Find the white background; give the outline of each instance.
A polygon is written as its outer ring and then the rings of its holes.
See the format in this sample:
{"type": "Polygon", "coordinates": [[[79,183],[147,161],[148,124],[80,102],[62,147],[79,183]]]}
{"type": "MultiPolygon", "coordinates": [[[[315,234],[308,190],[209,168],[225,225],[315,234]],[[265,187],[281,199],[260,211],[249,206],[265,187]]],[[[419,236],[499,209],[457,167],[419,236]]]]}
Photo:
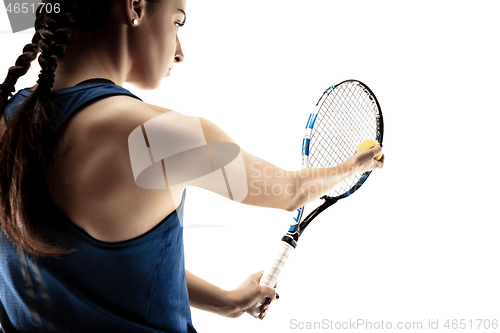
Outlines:
{"type": "MultiPolygon", "coordinates": [[[[156,91],[141,91],[129,85],[124,86],[148,102],[189,114],[208,118],[220,126],[246,150],[285,169],[299,169],[301,139],[308,115],[323,90],[336,81],[347,78],[356,78],[368,84],[379,98],[385,121],[384,146],[386,161],[385,169],[375,171],[365,186],[351,199],[339,203],[317,219],[304,235],[284,270],[278,285],[280,300],[273,303],[266,319],[258,321],[247,315],[232,320],[193,309],[193,321],[199,332],[295,332],[289,321],[345,321],[363,319],[378,322],[421,321],[426,329],[429,319],[438,320],[441,327],[446,319],[500,319],[499,220],[498,207],[498,154],[500,49],[498,45],[500,4],[496,1],[374,1],[290,0],[220,1],[188,0],[187,23],[179,34],[185,56],[185,62],[175,66],[171,76],[156,91]]],[[[241,205],[205,191],[189,188],[185,216],[185,248],[187,269],[224,289],[233,289],[250,274],[266,268],[291,220],[293,214],[283,211],[241,205]]],[[[10,34],[5,11],[0,11],[1,78],[31,38],[31,33],[10,34]]],[[[37,63],[19,82],[18,89],[33,85],[39,70],[37,63]]]]}

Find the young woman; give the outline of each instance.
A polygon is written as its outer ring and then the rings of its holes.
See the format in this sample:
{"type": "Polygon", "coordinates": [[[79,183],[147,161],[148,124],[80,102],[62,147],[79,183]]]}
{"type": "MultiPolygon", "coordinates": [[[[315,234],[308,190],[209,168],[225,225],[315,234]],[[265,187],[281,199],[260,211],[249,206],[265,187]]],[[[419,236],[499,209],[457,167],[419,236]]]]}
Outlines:
{"type": "MultiPolygon", "coordinates": [[[[146,103],[122,87],[124,81],[143,89],[155,89],[184,58],[176,31],[186,22],[186,0],[61,0],[48,2],[60,4],[60,12],[37,13],[35,34],[0,86],[0,223],[0,316],[3,331],[121,332],[195,332],[189,315],[191,306],[229,317],[237,317],[264,296],[272,300],[277,298],[274,288],[259,286],[261,272],[250,275],[236,290],[222,290],[185,270],[182,237],[182,212],[186,186],[198,186],[245,204],[291,210],[315,199],[352,174],[382,167],[384,162],[372,159],[381,151],[381,146],[356,154],[336,167],[288,172],[244,151],[219,127],[205,119],[187,116],[146,103]],[[13,94],[18,78],[26,73],[38,53],[41,72],[36,85],[13,94]],[[264,186],[281,186],[280,194],[270,196],[264,186]]],[[[269,302],[261,306],[261,319],[267,312],[269,302]]]]}

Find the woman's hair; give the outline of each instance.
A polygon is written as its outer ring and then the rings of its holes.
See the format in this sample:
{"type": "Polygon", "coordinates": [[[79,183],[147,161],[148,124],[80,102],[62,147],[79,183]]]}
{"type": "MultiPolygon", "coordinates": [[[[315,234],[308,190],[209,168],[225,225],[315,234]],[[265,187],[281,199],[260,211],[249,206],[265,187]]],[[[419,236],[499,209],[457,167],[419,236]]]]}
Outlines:
{"type": "MultiPolygon", "coordinates": [[[[71,252],[57,244],[55,235],[56,227],[55,206],[49,195],[47,179],[48,171],[55,143],[59,111],[51,100],[50,90],[53,84],[54,73],[67,48],[72,40],[89,40],[105,27],[113,0],[42,0],[46,3],[59,4],[61,10],[57,13],[37,10],[34,35],[31,42],[23,48],[23,54],[18,57],[14,66],[10,67],[4,81],[0,86],[0,118],[3,113],[9,98],[15,90],[16,83],[20,77],[26,74],[32,61],[37,58],[41,68],[37,87],[26,100],[18,106],[0,142],[0,221],[1,229],[16,246],[33,255],[40,256],[56,256],[71,252]]],[[[158,0],[148,0],[157,4],[158,0]]]]}

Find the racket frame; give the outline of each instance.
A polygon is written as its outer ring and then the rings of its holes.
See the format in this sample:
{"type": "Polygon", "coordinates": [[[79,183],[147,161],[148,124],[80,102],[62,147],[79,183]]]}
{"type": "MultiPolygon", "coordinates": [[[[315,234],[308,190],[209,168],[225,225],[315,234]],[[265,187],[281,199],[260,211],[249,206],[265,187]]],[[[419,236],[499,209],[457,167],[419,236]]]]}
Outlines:
{"type": "MultiPolygon", "coordinates": [[[[320,198],[323,202],[302,220],[305,206],[297,208],[296,215],[294,218],[295,223],[291,225],[288,231],[282,238],[282,247],[272,265],[263,274],[260,281],[260,285],[274,286],[291,252],[296,248],[299,238],[305,229],[311,222],[315,218],[322,212],[334,204],[338,201],[351,195],[359,189],[365,182],[371,173],[371,171],[367,171],[361,175],[358,181],[346,192],[338,196],[325,195],[320,198]]],[[[304,136],[302,143],[302,169],[309,168],[309,149],[312,132],[319,110],[327,98],[333,91],[336,87],[348,82],[356,83],[361,86],[368,92],[368,96],[376,106],[378,111],[377,132],[376,139],[382,147],[384,129],[383,124],[383,118],[379,102],[370,88],[359,80],[348,79],[339,82],[327,88],[318,100],[308,119],[304,136]]],[[[257,319],[260,314],[260,308],[267,299],[263,298],[253,306],[246,311],[257,319]]]]}
{"type": "MultiPolygon", "coordinates": [[[[383,118],[379,102],[371,89],[361,81],[353,79],[347,79],[336,83],[327,88],[317,102],[307,121],[304,137],[302,143],[302,169],[309,168],[309,150],[312,131],[317,118],[318,112],[329,95],[333,92],[336,87],[346,83],[354,83],[360,85],[367,93],[372,102],[376,105],[378,118],[376,131],[377,135],[376,140],[382,147],[384,129],[383,124],[383,118]]],[[[299,237],[312,220],[323,211],[338,201],[351,195],[361,187],[372,172],[368,171],[361,175],[359,180],[349,190],[342,194],[335,197],[328,195],[321,197],[324,201],[323,203],[310,213],[302,221],[305,205],[297,209],[297,215],[294,219],[296,223],[291,225],[288,232],[281,240],[284,241],[295,247],[299,237]]]]}

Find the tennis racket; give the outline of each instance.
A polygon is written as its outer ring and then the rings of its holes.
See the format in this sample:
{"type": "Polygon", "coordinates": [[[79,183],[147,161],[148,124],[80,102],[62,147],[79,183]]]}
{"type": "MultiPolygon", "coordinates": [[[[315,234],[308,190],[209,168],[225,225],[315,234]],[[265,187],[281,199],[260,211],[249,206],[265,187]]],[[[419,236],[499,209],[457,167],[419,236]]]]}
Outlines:
{"type": "MultiPolygon", "coordinates": [[[[361,142],[370,139],[375,140],[382,145],[383,137],[383,119],[379,103],[370,88],[358,80],[345,80],[326,89],[310,114],[306,126],[305,134],[302,144],[302,168],[325,168],[335,166],[352,156],[361,142]]],[[[295,248],[300,237],[305,229],[319,214],[339,200],[349,197],[365,183],[372,171],[368,171],[350,177],[335,187],[326,195],[322,197],[323,203],[313,210],[303,219],[304,207],[298,208],[293,222],[288,231],[282,239],[282,247],[272,265],[263,273],[259,284],[273,287],[290,255],[295,248]]],[[[246,311],[256,318],[260,315],[260,307],[267,300],[264,298],[246,311]]]]}

